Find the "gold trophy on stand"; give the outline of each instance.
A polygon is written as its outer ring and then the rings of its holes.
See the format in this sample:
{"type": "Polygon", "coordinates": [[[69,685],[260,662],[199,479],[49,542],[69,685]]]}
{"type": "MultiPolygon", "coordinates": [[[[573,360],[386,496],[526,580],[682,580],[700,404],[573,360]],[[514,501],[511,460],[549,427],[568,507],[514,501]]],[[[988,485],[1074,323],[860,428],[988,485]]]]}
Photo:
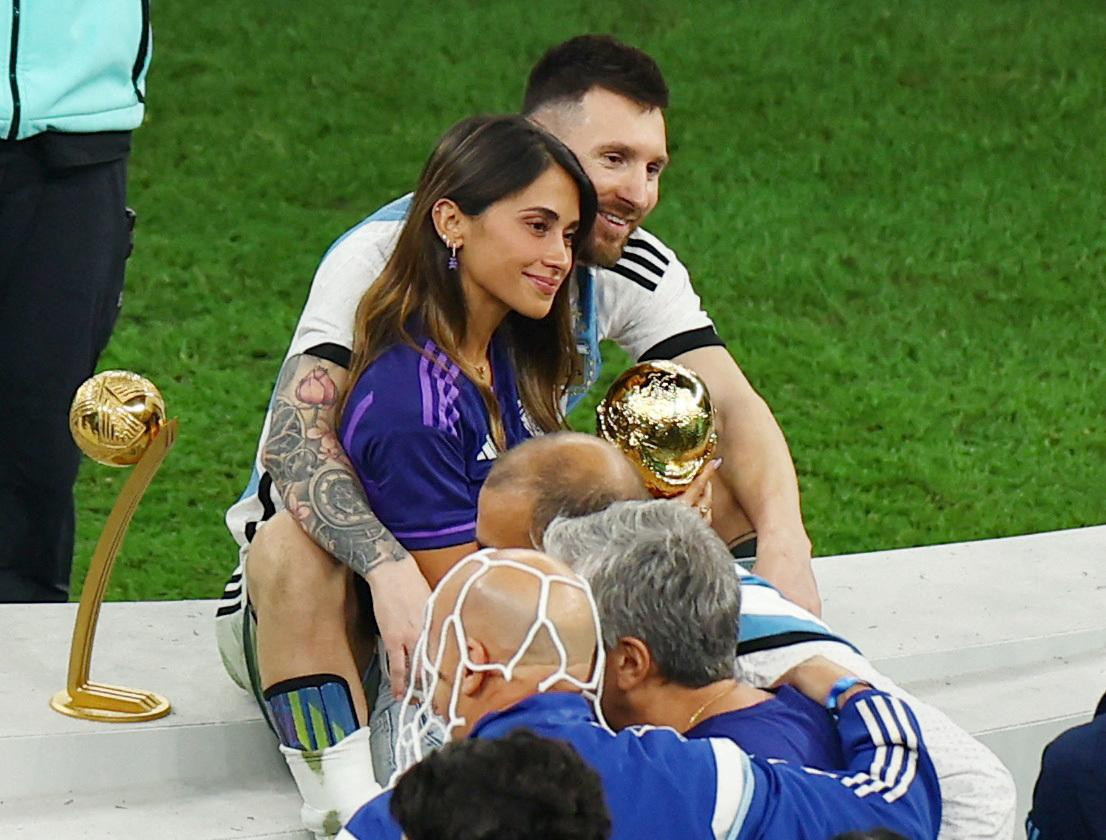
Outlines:
{"type": "Polygon", "coordinates": [[[695,372],[674,362],[660,360],[640,363],[628,369],[615,379],[597,409],[597,431],[600,436],[619,447],[634,465],[652,496],[660,498],[669,498],[681,494],[712,458],[717,444],[714,412],[706,385],[695,372]]]}
{"type": "Polygon", "coordinates": [[[104,371],[85,381],[76,392],[70,411],[69,426],[77,446],[87,455],[102,464],[121,467],[136,464],[114,505],[93,554],[77,612],[70,654],[66,689],[55,693],[49,705],[62,714],[85,719],[114,722],[146,721],[162,717],[170,712],[169,700],[151,692],[92,682],[89,675],[93,645],[100,610],[113,565],[136,507],[176,439],[178,420],[166,420],[164,400],[156,387],[148,380],[129,371],[104,371]]]}

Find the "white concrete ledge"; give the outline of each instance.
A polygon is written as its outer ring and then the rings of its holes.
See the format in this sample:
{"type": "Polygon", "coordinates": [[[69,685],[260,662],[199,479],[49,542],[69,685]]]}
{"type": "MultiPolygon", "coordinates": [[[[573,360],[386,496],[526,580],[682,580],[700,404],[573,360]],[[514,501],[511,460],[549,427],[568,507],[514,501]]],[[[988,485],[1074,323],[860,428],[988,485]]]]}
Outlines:
{"type": "Polygon", "coordinates": [[[1028,810],[1043,746],[1063,730],[1087,720],[1106,688],[1106,525],[1026,536],[815,559],[815,569],[824,598],[824,616],[834,629],[857,643],[879,669],[921,698],[938,707],[991,748],[1013,773],[1018,790],[1020,819],[1028,810]]]}
{"type": "MultiPolygon", "coordinates": [[[[157,691],[170,697],[174,712],[163,720],[131,725],[88,722],[61,716],[47,706],[53,693],[64,686],[75,605],[0,605],[0,837],[110,838],[135,835],[196,840],[299,840],[298,800],[291,781],[251,697],[232,684],[223,672],[213,638],[214,601],[107,604],[101,618],[91,675],[95,680],[157,691]]],[[[987,743],[1014,772],[1024,812],[1044,744],[1064,728],[1086,720],[1106,685],[1106,526],[1022,537],[816,559],[827,621],[839,632],[852,639],[881,670],[987,743]]]]}
{"type": "Polygon", "coordinates": [[[214,640],[215,601],[107,603],[102,610],[91,670],[93,680],[155,691],[169,697],[174,711],[162,720],[133,724],[91,722],[63,716],[48,708],[51,695],[64,686],[76,605],[0,605],[0,754],[0,837],[112,838],[135,836],[197,840],[244,838],[251,840],[303,840],[294,785],[251,696],[234,685],[224,673],[214,640]]]}

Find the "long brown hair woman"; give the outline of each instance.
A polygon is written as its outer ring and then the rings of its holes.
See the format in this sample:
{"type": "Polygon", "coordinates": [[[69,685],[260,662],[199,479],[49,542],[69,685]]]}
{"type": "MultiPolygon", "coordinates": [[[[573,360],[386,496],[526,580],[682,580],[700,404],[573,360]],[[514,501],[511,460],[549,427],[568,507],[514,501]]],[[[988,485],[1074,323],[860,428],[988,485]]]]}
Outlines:
{"type": "Polygon", "coordinates": [[[431,585],[456,561],[475,548],[475,501],[496,454],[534,434],[562,425],[561,403],[576,363],[568,285],[577,243],[585,242],[597,210],[594,190],[573,154],[558,140],[519,116],[466,119],[446,133],[425,167],[392,258],[360,302],[357,313],[350,389],[342,411],[341,438],[376,515],[412,553],[431,585]]]}

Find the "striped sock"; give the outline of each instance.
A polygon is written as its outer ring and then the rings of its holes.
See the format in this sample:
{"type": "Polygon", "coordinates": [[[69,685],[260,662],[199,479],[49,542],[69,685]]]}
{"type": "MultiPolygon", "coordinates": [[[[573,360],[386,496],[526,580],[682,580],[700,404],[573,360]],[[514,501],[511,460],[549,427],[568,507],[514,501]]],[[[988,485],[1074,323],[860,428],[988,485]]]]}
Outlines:
{"type": "Polygon", "coordinates": [[[316,751],[335,745],[359,728],[350,690],[346,679],[334,674],[315,674],[282,681],[263,691],[280,743],[294,749],[316,751]]]}

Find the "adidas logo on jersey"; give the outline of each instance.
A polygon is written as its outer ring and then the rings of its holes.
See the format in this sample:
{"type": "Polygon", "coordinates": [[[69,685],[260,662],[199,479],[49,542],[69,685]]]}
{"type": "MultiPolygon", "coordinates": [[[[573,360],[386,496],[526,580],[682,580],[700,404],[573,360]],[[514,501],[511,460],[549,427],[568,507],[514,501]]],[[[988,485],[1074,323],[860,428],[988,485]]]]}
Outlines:
{"type": "Polygon", "coordinates": [[[487,461],[496,459],[499,451],[497,446],[488,433],[482,447],[476,458],[477,461],[487,461]]]}

